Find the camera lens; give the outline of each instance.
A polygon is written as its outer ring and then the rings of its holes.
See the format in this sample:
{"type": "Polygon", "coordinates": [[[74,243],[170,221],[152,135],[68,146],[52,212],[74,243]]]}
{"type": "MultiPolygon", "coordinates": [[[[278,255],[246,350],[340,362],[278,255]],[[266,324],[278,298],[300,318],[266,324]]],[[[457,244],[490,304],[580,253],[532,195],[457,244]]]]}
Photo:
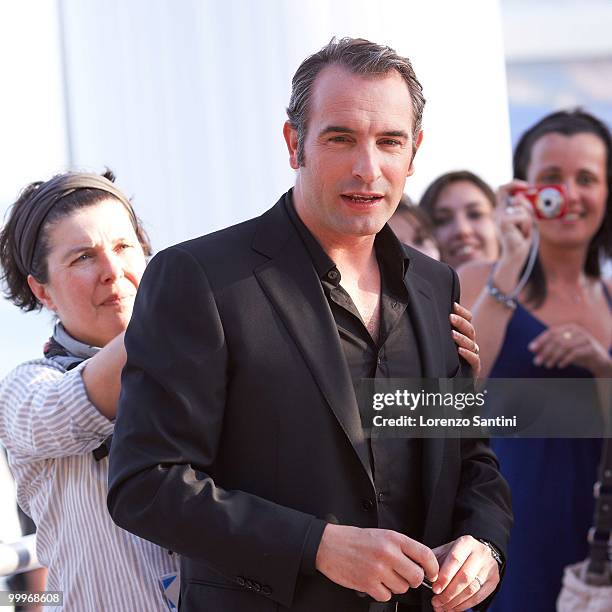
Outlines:
{"type": "Polygon", "coordinates": [[[554,218],[559,216],[563,203],[563,196],[557,189],[550,187],[541,190],[538,195],[536,205],[539,213],[546,218],[554,218]]]}

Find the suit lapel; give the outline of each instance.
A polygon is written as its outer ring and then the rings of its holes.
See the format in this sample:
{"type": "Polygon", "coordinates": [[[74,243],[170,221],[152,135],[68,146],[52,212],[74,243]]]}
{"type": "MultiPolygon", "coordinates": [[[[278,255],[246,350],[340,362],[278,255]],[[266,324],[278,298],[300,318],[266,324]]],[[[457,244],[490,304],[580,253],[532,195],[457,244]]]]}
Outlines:
{"type": "MultiPolygon", "coordinates": [[[[442,373],[443,356],[441,344],[440,330],[434,312],[434,298],[431,286],[425,279],[411,271],[409,266],[405,275],[405,283],[409,296],[409,311],[419,346],[424,378],[439,378],[442,373]]],[[[423,442],[423,489],[425,504],[426,515],[430,520],[431,516],[430,510],[435,491],[441,472],[445,447],[445,439],[425,438],[423,442]]]]}
{"type": "Polygon", "coordinates": [[[373,483],[367,441],[364,435],[357,403],[350,375],[338,336],[336,325],[330,310],[321,285],[305,247],[280,202],[264,216],[253,245],[257,250],[272,258],[254,270],[255,276],[299,348],[316,382],[340,425],[348,438],[371,482],[373,483]],[[278,248],[269,248],[274,243],[278,248]]]}
{"type": "Polygon", "coordinates": [[[409,265],[404,278],[409,297],[409,311],[417,340],[422,364],[424,378],[431,378],[439,376],[442,357],[440,342],[440,331],[435,317],[432,312],[434,305],[431,286],[425,279],[411,271],[409,265]]]}
{"type": "MultiPolygon", "coordinates": [[[[337,420],[348,438],[373,485],[368,446],[365,438],[350,375],[338,336],[335,322],[307,251],[287,215],[283,197],[273,208],[263,215],[252,248],[268,257],[268,261],[255,269],[255,275],[301,352],[308,367],[337,420]]],[[[414,273],[408,266],[404,279],[409,297],[409,310],[419,348],[425,378],[438,378],[442,372],[443,356],[441,338],[436,316],[432,314],[434,299],[432,287],[424,278],[414,273]]],[[[441,472],[445,447],[445,439],[424,439],[423,489],[429,526],[432,502],[441,472]]]]}

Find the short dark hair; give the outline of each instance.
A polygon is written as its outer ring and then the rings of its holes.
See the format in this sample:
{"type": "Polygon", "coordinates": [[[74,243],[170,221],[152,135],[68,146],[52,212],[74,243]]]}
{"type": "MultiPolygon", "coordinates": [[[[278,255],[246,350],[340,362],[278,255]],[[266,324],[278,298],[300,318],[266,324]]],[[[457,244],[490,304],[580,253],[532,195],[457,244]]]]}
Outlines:
{"type": "Polygon", "coordinates": [[[421,198],[419,205],[428,215],[432,220],[434,217],[435,209],[441,193],[447,186],[456,182],[465,181],[473,184],[483,192],[490,204],[492,208],[495,208],[496,202],[495,194],[491,187],[482,179],[477,175],[467,170],[459,170],[445,173],[434,180],[428,187],[421,198]]]}
{"type": "MultiPolygon", "coordinates": [[[[62,175],[57,175],[48,181],[38,181],[31,183],[25,187],[7,213],[7,220],[0,233],[0,264],[2,271],[0,278],[4,287],[4,293],[7,298],[24,311],[39,310],[42,306],[31,291],[27,281],[28,274],[24,270],[15,236],[16,227],[30,214],[30,205],[40,189],[52,181],[61,182],[63,177],[78,178],[79,173],[70,172],[62,175]]],[[[36,235],[29,238],[32,242],[30,246],[33,254],[29,272],[39,283],[48,283],[48,257],[50,248],[49,231],[52,225],[79,209],[94,205],[114,196],[102,189],[88,188],[79,188],[69,192],[55,202],[36,235]]],[[[152,254],[150,242],[141,222],[135,214],[127,197],[123,203],[129,206],[128,212],[144,254],[148,256],[152,254]]],[[[115,179],[114,174],[108,169],[101,175],[112,183],[115,179]]]]}
{"type": "Polygon", "coordinates": [[[347,68],[351,73],[367,76],[383,76],[394,70],[398,72],[407,84],[412,102],[414,123],[413,128],[413,153],[416,148],[416,141],[422,125],[422,116],[425,100],[422,91],[422,87],[415,74],[409,59],[399,55],[390,47],[376,44],[361,38],[344,38],[338,39],[334,38],[321,50],[305,59],[298,68],[292,80],[292,90],[287,112],[291,127],[297,131],[298,141],[297,161],[299,165],[304,165],[304,141],[306,136],[313,84],[320,71],[328,65],[337,64],[347,68]]]}
{"type": "MultiPolygon", "coordinates": [[[[580,108],[562,110],[547,115],[522,134],[515,148],[513,159],[514,178],[526,180],[534,144],[542,137],[551,133],[557,133],[567,136],[585,133],[597,136],[604,144],[606,151],[606,177],[608,192],[603,222],[589,243],[584,269],[586,275],[599,278],[601,274],[600,256],[612,257],[612,139],[609,128],[600,119],[580,108]]],[[[536,307],[542,304],[547,294],[545,274],[539,260],[537,258],[527,285],[527,300],[536,307]]]]}

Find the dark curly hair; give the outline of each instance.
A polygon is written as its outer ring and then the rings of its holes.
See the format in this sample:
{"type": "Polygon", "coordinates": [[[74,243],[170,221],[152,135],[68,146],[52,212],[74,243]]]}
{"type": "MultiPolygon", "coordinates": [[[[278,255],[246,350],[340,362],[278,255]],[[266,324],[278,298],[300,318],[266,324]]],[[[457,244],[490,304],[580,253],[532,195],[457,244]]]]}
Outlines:
{"type": "MultiPolygon", "coordinates": [[[[18,198],[8,210],[6,222],[0,233],[0,262],[1,272],[0,279],[5,297],[24,311],[40,310],[42,306],[31,291],[27,281],[27,275],[18,263],[19,255],[15,235],[15,229],[29,213],[30,204],[40,189],[49,182],[37,181],[26,186],[21,192],[18,198]]],[[[33,255],[29,273],[40,283],[48,283],[48,269],[47,262],[50,249],[49,229],[61,219],[70,215],[76,210],[94,205],[114,196],[102,189],[86,188],[79,188],[58,199],[44,219],[44,223],[32,241],[33,255]]],[[[146,256],[150,256],[152,251],[149,239],[140,221],[133,212],[131,204],[125,199],[130,208],[130,216],[140,244],[146,256]]],[[[114,183],[115,176],[108,168],[101,176],[114,183]]],[[[67,173],[55,176],[52,180],[76,176],[80,173],[67,173]]]]}

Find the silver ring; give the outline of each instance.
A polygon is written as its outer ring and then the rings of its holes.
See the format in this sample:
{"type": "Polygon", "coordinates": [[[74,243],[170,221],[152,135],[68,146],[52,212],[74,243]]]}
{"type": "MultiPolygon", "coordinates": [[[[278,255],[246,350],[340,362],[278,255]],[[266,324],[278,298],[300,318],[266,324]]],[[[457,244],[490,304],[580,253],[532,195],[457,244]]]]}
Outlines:
{"type": "Polygon", "coordinates": [[[483,583],[479,577],[477,576],[473,579],[477,581],[479,585],[479,589],[481,589],[483,585],[483,583]]]}

